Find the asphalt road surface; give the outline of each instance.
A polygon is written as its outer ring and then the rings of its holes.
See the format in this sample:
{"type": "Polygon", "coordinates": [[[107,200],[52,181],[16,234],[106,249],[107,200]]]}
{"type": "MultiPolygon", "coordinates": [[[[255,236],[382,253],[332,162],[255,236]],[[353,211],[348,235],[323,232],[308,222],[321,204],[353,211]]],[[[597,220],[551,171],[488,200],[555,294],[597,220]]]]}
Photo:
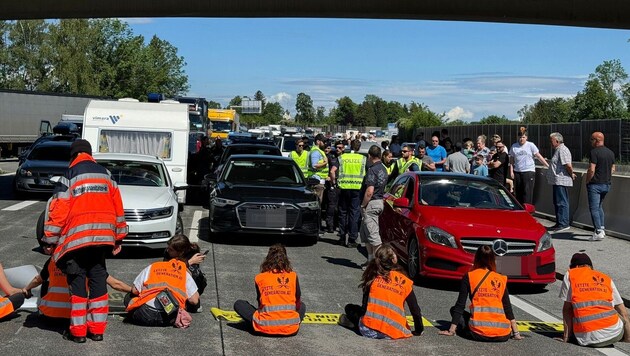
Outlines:
{"type": "MultiPolygon", "coordinates": [[[[203,311],[194,315],[191,327],[187,329],[141,327],[126,323],[121,315],[110,315],[104,341],[76,344],[62,339],[61,329],[45,326],[31,311],[21,311],[13,319],[0,323],[0,355],[42,354],[51,355],[78,353],[83,354],[198,355],[360,355],[400,354],[445,355],[626,355],[630,354],[630,344],[617,343],[615,347],[596,350],[559,342],[552,338],[561,335],[552,328],[561,318],[562,303],[558,297],[560,282],[553,283],[541,292],[525,287],[510,287],[515,314],[518,321],[545,322],[530,325],[533,330],[524,332],[525,340],[494,344],[475,342],[456,337],[438,336],[438,326],[426,327],[424,335],[398,341],[370,340],[334,324],[303,324],[297,336],[286,338],[261,337],[250,334],[237,322],[217,321],[210,312],[211,306],[231,311],[235,299],[246,299],[255,304],[254,277],[270,245],[277,241],[286,243],[289,256],[300,278],[303,299],[307,306],[307,312],[326,313],[342,313],[345,303],[361,303],[361,292],[358,286],[361,274],[360,264],[365,261],[364,250],[346,248],[335,244],[336,236],[326,233],[317,245],[305,245],[297,238],[230,236],[220,241],[210,241],[207,229],[207,211],[199,206],[187,206],[182,215],[188,236],[199,239],[202,250],[211,250],[202,266],[208,280],[208,286],[201,298],[203,311]]],[[[48,257],[38,251],[35,235],[35,223],[45,204],[46,197],[33,197],[25,203],[12,197],[11,189],[12,175],[0,175],[0,260],[6,268],[30,264],[41,267],[48,257]]],[[[449,309],[457,298],[458,284],[423,279],[414,288],[425,318],[434,326],[449,325],[449,309]]],[[[161,258],[163,252],[144,249],[125,248],[122,255],[108,260],[108,273],[130,284],[144,267],[161,258]]],[[[120,302],[120,294],[111,293],[112,305],[120,302]]],[[[2,168],[9,173],[16,170],[4,162],[2,168]]]]}

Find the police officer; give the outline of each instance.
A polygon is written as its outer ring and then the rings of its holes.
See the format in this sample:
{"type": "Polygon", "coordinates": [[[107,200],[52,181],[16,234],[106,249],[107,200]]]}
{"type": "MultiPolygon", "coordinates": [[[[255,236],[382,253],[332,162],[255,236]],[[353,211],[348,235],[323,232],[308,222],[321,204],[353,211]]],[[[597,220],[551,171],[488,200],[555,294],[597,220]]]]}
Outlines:
{"type": "Polygon", "coordinates": [[[403,145],[400,152],[403,156],[395,161],[394,167],[389,177],[390,181],[394,179],[399,175],[404,173],[408,171],[421,171],[421,162],[414,156],[414,152],[412,148],[407,145],[403,145]]]}
{"type": "Polygon", "coordinates": [[[322,203],[325,186],[324,184],[329,172],[328,160],[324,151],[326,137],[322,134],[318,134],[315,138],[315,143],[311,149],[308,156],[308,161],[309,177],[315,178],[320,180],[320,184],[314,186],[313,189],[317,195],[320,203],[322,203]]]}
{"type": "Polygon", "coordinates": [[[327,202],[325,223],[326,221],[326,231],[333,234],[334,230],[335,218],[339,201],[339,188],[337,185],[337,176],[339,168],[339,164],[338,155],[343,151],[344,147],[343,143],[340,141],[336,143],[332,143],[326,148],[329,165],[330,168],[328,177],[326,181],[326,192],[327,202]]]}
{"type": "Polygon", "coordinates": [[[361,200],[360,194],[363,178],[366,172],[366,166],[367,158],[361,154],[357,153],[361,145],[361,140],[355,140],[351,142],[351,152],[342,154],[339,158],[339,172],[337,176],[337,183],[340,189],[339,220],[339,243],[348,247],[353,248],[358,246],[357,242],[359,225],[361,200]]]}
{"type": "Polygon", "coordinates": [[[84,344],[89,333],[91,340],[101,341],[107,324],[108,300],[106,281],[107,275],[105,260],[106,254],[120,252],[122,239],[128,234],[121,197],[117,185],[111,178],[108,171],[92,158],[92,148],[88,141],[80,139],[73,142],[71,146],[71,160],[68,171],[55,188],[53,197],[49,202],[46,212],[43,243],[56,245],[52,257],[55,263],[66,275],[71,294],[71,320],[69,332],[64,334],[65,339],[84,344]]]}

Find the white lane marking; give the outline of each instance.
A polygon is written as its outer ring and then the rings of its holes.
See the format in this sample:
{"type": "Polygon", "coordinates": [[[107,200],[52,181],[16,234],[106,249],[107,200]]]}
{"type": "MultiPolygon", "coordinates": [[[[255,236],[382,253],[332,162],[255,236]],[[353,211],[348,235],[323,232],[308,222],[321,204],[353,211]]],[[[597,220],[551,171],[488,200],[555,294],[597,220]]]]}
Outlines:
{"type": "Polygon", "coordinates": [[[546,312],[536,307],[529,303],[524,300],[510,294],[510,300],[512,305],[517,307],[520,309],[544,322],[562,322],[562,320],[553,315],[546,312]]]}
{"type": "Polygon", "coordinates": [[[23,329],[23,325],[19,327],[17,331],[16,331],[14,335],[16,335],[23,329]]]}
{"type": "Polygon", "coordinates": [[[198,242],[199,240],[199,220],[201,219],[202,215],[202,211],[197,209],[194,213],[192,221],[190,230],[189,237],[190,242],[198,242]]]}
{"type": "Polygon", "coordinates": [[[4,211],[16,211],[24,208],[33,204],[37,203],[38,201],[27,200],[22,202],[2,209],[4,211]]]}
{"type": "Polygon", "coordinates": [[[11,172],[13,173],[8,173],[0,174],[0,176],[8,176],[15,175],[15,172],[11,172]]]}
{"type": "Polygon", "coordinates": [[[626,356],[627,354],[620,350],[615,348],[596,348],[596,350],[608,356],[626,356]]]}

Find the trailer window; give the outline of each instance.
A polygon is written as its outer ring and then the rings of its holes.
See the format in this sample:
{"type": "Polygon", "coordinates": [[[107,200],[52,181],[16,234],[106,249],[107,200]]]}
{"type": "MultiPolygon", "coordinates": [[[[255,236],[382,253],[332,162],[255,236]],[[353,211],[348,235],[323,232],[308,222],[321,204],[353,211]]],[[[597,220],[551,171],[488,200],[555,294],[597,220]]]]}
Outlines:
{"type": "Polygon", "coordinates": [[[171,159],[172,149],[172,138],[171,133],[165,132],[142,132],[132,131],[110,130],[101,130],[99,142],[99,152],[106,153],[125,153],[142,154],[156,156],[166,160],[171,159]]]}

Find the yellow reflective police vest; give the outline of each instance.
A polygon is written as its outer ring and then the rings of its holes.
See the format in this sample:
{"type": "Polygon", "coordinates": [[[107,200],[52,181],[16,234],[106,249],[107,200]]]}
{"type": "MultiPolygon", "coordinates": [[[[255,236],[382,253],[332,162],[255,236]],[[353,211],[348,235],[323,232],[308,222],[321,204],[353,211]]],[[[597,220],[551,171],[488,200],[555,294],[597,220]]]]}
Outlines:
{"type": "Polygon", "coordinates": [[[398,167],[398,173],[401,174],[406,172],[413,163],[417,164],[419,168],[422,166],[420,161],[415,157],[413,157],[409,161],[405,161],[403,158],[397,159],[396,163],[398,167]]]}
{"type": "Polygon", "coordinates": [[[346,153],[339,156],[339,173],[337,181],[340,189],[360,190],[362,184],[363,178],[366,174],[365,170],[366,164],[366,157],[357,153],[346,153]]]}
{"type": "Polygon", "coordinates": [[[320,179],[324,179],[328,176],[329,170],[328,164],[318,169],[313,169],[313,162],[311,161],[311,157],[312,153],[316,151],[320,153],[322,158],[316,163],[319,164],[326,161],[326,156],[325,152],[318,147],[314,145],[310,150],[308,157],[308,175],[305,177],[309,177],[313,175],[319,175],[320,179]]]}
{"type": "Polygon", "coordinates": [[[305,177],[307,177],[309,169],[308,168],[308,160],[309,154],[307,151],[303,151],[301,155],[298,155],[296,151],[291,151],[290,156],[296,163],[301,170],[305,177]]]}

